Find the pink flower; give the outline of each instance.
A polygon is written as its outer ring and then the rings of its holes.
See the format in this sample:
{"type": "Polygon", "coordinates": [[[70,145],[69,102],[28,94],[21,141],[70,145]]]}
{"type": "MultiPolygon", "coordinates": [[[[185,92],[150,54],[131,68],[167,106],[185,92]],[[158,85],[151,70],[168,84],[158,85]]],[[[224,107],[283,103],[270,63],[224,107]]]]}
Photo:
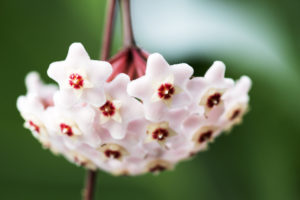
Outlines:
{"type": "Polygon", "coordinates": [[[230,130],[234,124],[235,125],[241,123],[243,115],[248,111],[248,106],[249,98],[248,93],[251,87],[251,80],[250,78],[246,76],[242,76],[236,83],[234,87],[229,90],[228,91],[228,92],[224,94],[223,99],[225,105],[225,109],[224,113],[221,118],[222,122],[224,123],[225,129],[226,130],[230,130]]]}
{"type": "Polygon", "coordinates": [[[193,73],[193,69],[189,65],[185,64],[169,65],[160,54],[156,53],[151,55],[150,55],[147,62],[146,75],[132,81],[128,86],[128,94],[141,100],[143,103],[146,118],[153,121],[159,121],[163,119],[165,114],[169,112],[172,108],[180,108],[189,105],[190,101],[190,97],[186,90],[186,85],[189,79],[193,73]]]}
{"type": "Polygon", "coordinates": [[[223,108],[223,103],[222,96],[229,88],[233,87],[234,83],[233,79],[224,78],[225,69],[225,65],[219,61],[215,61],[211,67],[209,68],[204,77],[196,77],[189,81],[187,88],[193,97],[193,102],[190,108],[190,110],[200,113],[204,113],[208,118],[208,116],[215,117],[215,115],[219,115],[223,108]]]}
{"type": "Polygon", "coordinates": [[[215,138],[221,133],[222,129],[222,127],[220,123],[210,119],[208,119],[204,116],[200,116],[196,114],[193,114],[187,118],[184,122],[183,125],[183,130],[185,131],[187,139],[192,142],[192,145],[191,154],[197,153],[196,152],[205,150],[208,148],[208,144],[214,141],[215,138]]]}
{"type": "Polygon", "coordinates": [[[127,90],[127,85],[131,82],[128,76],[124,74],[119,74],[115,79],[110,82],[105,84],[106,103],[98,108],[98,112],[100,116],[99,123],[105,128],[109,131],[113,138],[120,139],[124,138],[128,124],[132,121],[143,116],[143,112],[142,105],[138,100],[128,95],[127,90]]]}
{"type": "Polygon", "coordinates": [[[102,106],[105,102],[105,96],[103,88],[105,82],[109,76],[112,72],[111,65],[107,62],[94,60],[90,60],[90,59],[82,44],[78,43],[73,43],[70,47],[66,60],[52,63],[49,67],[48,72],[49,77],[56,81],[59,85],[60,89],[60,94],[66,103],[66,105],[71,105],[78,102],[80,100],[91,104],[95,106],[102,106]]]}
{"type": "Polygon", "coordinates": [[[34,94],[29,94],[26,96],[22,96],[18,98],[17,103],[17,107],[21,113],[21,114],[25,121],[24,126],[26,128],[30,130],[35,138],[36,138],[45,146],[47,146],[49,142],[48,139],[48,133],[45,127],[44,120],[44,107],[40,100],[38,96],[34,94]]]}
{"type": "Polygon", "coordinates": [[[34,137],[38,139],[43,145],[45,147],[49,147],[49,143],[48,132],[45,126],[45,115],[44,110],[53,105],[53,94],[57,91],[57,87],[53,85],[44,85],[40,79],[39,75],[35,72],[30,72],[27,76],[25,81],[27,90],[26,96],[20,96],[17,101],[17,107],[25,121],[24,127],[30,129],[34,137]]]}
{"type": "Polygon", "coordinates": [[[65,144],[72,149],[75,146],[82,144],[87,144],[93,147],[96,147],[100,145],[101,141],[99,134],[97,133],[95,117],[96,114],[94,109],[88,105],[77,107],[68,108],[58,107],[49,108],[45,114],[47,116],[46,121],[46,126],[48,130],[51,135],[59,135],[63,139],[65,144]]]}

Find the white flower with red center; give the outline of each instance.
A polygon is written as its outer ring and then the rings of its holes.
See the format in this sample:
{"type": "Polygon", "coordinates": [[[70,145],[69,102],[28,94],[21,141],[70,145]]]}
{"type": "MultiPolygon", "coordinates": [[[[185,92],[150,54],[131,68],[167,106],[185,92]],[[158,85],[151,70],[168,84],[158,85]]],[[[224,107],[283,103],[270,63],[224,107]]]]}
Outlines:
{"type": "Polygon", "coordinates": [[[200,147],[200,148],[204,145],[206,146],[207,143],[212,142],[215,136],[214,136],[218,130],[218,128],[213,126],[204,126],[200,128],[194,133],[193,140],[195,143],[196,148],[200,147]]]}
{"type": "Polygon", "coordinates": [[[170,106],[172,103],[172,99],[174,96],[175,95],[181,92],[181,88],[177,86],[174,85],[174,78],[172,75],[161,82],[156,83],[156,86],[154,83],[154,87],[156,90],[152,96],[152,102],[162,101],[163,102],[168,106],[170,106]]]}
{"type": "Polygon", "coordinates": [[[35,136],[38,138],[41,137],[47,137],[47,132],[45,128],[43,123],[37,118],[32,115],[33,116],[28,116],[28,118],[26,117],[27,118],[24,124],[24,127],[30,130],[33,134],[35,136]]]}
{"type": "Polygon", "coordinates": [[[148,125],[146,133],[147,133],[147,137],[146,142],[152,142],[154,141],[158,143],[163,146],[167,140],[169,138],[177,134],[176,133],[176,132],[169,127],[169,123],[167,122],[162,122],[158,123],[153,123],[149,125],[148,125]]]}
{"type": "Polygon", "coordinates": [[[70,47],[66,60],[52,63],[49,67],[48,71],[48,75],[58,83],[60,88],[60,95],[64,101],[67,106],[69,106],[80,101],[80,100],[91,104],[95,106],[102,106],[105,102],[105,96],[103,86],[112,71],[111,65],[107,62],[94,60],[91,60],[88,55],[83,46],[79,43],[73,43],[70,47]]]}
{"type": "Polygon", "coordinates": [[[112,143],[102,144],[98,149],[102,154],[102,155],[105,160],[110,159],[115,159],[121,161],[122,161],[123,158],[129,154],[127,150],[123,147],[120,145],[112,143]]]}
{"type": "Polygon", "coordinates": [[[183,124],[183,129],[186,134],[188,139],[193,143],[192,153],[194,153],[198,151],[206,150],[208,146],[208,144],[214,140],[221,132],[222,130],[221,123],[219,122],[214,121],[214,119],[207,118],[204,116],[200,116],[196,114],[193,114],[186,119],[183,124]]]}
{"type": "Polygon", "coordinates": [[[187,88],[193,97],[193,103],[190,109],[195,111],[199,113],[203,113],[207,116],[212,113],[209,113],[214,110],[213,116],[215,114],[220,114],[222,111],[222,107],[223,103],[222,96],[228,89],[233,87],[234,83],[233,79],[224,78],[225,70],[225,65],[219,61],[215,61],[211,67],[209,68],[204,77],[196,77],[189,81],[187,88]]]}
{"type": "MultiPolygon", "coordinates": [[[[184,133],[181,128],[183,121],[188,113],[186,109],[176,109],[169,112],[166,116],[166,121],[157,123],[149,121],[145,119],[139,119],[134,121],[130,123],[128,129],[131,133],[135,133],[136,137],[135,145],[141,147],[139,151],[140,156],[135,155],[134,164],[139,167],[139,159],[142,165],[145,160],[160,158],[174,162],[178,161],[188,156],[191,149],[191,145],[187,146],[188,141],[187,140],[184,133]]],[[[133,166],[131,166],[129,170],[131,174],[132,173],[139,173],[140,168],[133,166]]],[[[134,158],[134,155],[129,156],[134,158]]],[[[132,152],[136,152],[136,150],[132,152]]]]}
{"type": "Polygon", "coordinates": [[[26,96],[20,96],[17,101],[17,107],[21,114],[24,120],[25,120],[24,127],[30,129],[34,137],[38,139],[43,145],[45,147],[49,147],[49,141],[47,129],[45,128],[44,121],[44,112],[48,107],[53,105],[52,94],[58,89],[52,85],[45,85],[42,83],[38,74],[34,72],[32,72],[27,75],[26,80],[26,86],[28,91],[26,96]]]}
{"type": "Polygon", "coordinates": [[[106,103],[99,108],[100,114],[100,124],[109,131],[113,138],[117,139],[121,139],[125,137],[127,127],[130,122],[143,116],[143,109],[141,103],[137,100],[128,95],[127,90],[127,85],[131,82],[128,76],[124,74],[119,74],[115,79],[110,82],[105,84],[105,91],[107,99],[106,103]]]}
{"type": "Polygon", "coordinates": [[[54,93],[58,91],[58,87],[57,86],[53,84],[49,84],[45,85],[40,78],[39,74],[36,72],[30,72],[26,77],[25,81],[27,90],[27,94],[35,94],[39,99],[39,100],[44,107],[44,109],[45,109],[50,106],[52,106],[54,105],[53,98],[54,93]]]}
{"type": "Polygon", "coordinates": [[[151,161],[147,164],[146,169],[146,171],[149,172],[156,174],[160,174],[158,173],[162,172],[166,170],[169,170],[173,168],[173,164],[165,160],[159,159],[151,161]]]}
{"type": "Polygon", "coordinates": [[[156,53],[150,55],[147,62],[146,75],[132,81],[128,86],[128,94],[141,100],[143,104],[145,115],[148,120],[159,121],[163,120],[165,115],[170,109],[183,107],[189,105],[190,101],[190,97],[186,91],[186,85],[193,73],[193,69],[189,65],[185,64],[169,65],[160,54],[156,53]]]}
{"type": "MultiPolygon", "coordinates": [[[[91,146],[96,147],[100,144],[101,140],[99,134],[98,134],[95,126],[96,120],[95,115],[95,111],[91,106],[85,105],[77,108],[73,107],[72,109],[59,107],[49,108],[46,112],[47,117],[46,122],[46,126],[49,131],[52,135],[61,136],[64,141],[66,145],[72,148],[81,144],[87,144],[91,146]]],[[[55,101],[59,101],[56,98],[55,101]]]]}
{"type": "Polygon", "coordinates": [[[248,93],[251,87],[251,80],[250,78],[246,76],[242,76],[236,83],[234,87],[227,92],[223,97],[224,102],[225,106],[225,110],[223,115],[221,118],[224,124],[226,130],[229,130],[234,125],[241,123],[243,115],[248,111],[248,107],[249,97],[248,93]]]}
{"type": "Polygon", "coordinates": [[[24,124],[24,127],[30,130],[35,138],[37,138],[45,148],[49,147],[50,144],[48,136],[48,133],[44,125],[40,120],[33,116],[31,116],[27,118],[24,124]]]}
{"type": "Polygon", "coordinates": [[[105,123],[111,119],[115,120],[117,122],[121,123],[122,121],[122,119],[120,115],[121,101],[117,100],[112,100],[111,97],[107,97],[106,103],[103,106],[99,107],[99,109],[101,113],[101,117],[100,122],[101,124],[105,123]]]}

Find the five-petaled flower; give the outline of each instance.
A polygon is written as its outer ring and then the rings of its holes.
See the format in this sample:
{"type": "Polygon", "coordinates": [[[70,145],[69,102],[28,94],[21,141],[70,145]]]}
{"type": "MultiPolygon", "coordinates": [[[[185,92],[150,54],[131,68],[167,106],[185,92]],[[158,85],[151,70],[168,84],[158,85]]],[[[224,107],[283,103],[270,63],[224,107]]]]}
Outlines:
{"type": "Polygon", "coordinates": [[[172,136],[176,135],[175,131],[170,128],[168,122],[162,122],[158,123],[155,123],[148,125],[147,130],[147,137],[146,142],[150,142],[155,141],[159,143],[159,144],[163,146],[168,138],[172,137],[172,136]]]}
{"type": "Polygon", "coordinates": [[[109,131],[113,138],[117,139],[121,139],[125,136],[128,124],[133,120],[143,117],[143,111],[141,103],[136,99],[128,95],[127,90],[127,85],[131,82],[128,76],[124,74],[119,74],[115,79],[110,82],[105,84],[106,103],[99,108],[100,114],[100,124],[109,131]]]}
{"type": "Polygon", "coordinates": [[[225,105],[225,109],[224,113],[222,117],[222,121],[223,119],[225,124],[225,129],[230,130],[234,124],[235,125],[241,123],[243,115],[248,111],[248,106],[249,98],[248,93],[250,89],[251,85],[251,81],[249,77],[245,76],[242,76],[236,83],[234,87],[227,92],[223,97],[225,105]]]}
{"type": "Polygon", "coordinates": [[[73,43],[70,47],[66,60],[52,63],[49,67],[48,71],[48,75],[58,83],[60,88],[60,94],[65,101],[69,106],[76,103],[80,100],[91,104],[97,106],[102,106],[105,102],[105,96],[103,88],[104,84],[106,80],[112,72],[111,65],[107,62],[103,61],[91,60],[88,55],[83,46],[79,43],[73,43]]]}
{"type": "Polygon", "coordinates": [[[187,87],[190,93],[192,94],[194,103],[192,105],[190,109],[199,112],[204,112],[205,116],[209,116],[211,111],[219,112],[222,109],[223,101],[222,95],[229,89],[232,88],[234,84],[233,80],[228,78],[224,78],[225,70],[225,64],[219,61],[215,61],[208,71],[206,73],[204,77],[195,77],[189,82],[187,87]]]}
{"type": "Polygon", "coordinates": [[[158,160],[154,160],[149,163],[148,164],[146,168],[147,171],[152,173],[157,174],[166,170],[168,170],[172,169],[173,165],[169,162],[165,160],[159,159],[158,160]]]}
{"type": "Polygon", "coordinates": [[[178,64],[170,66],[160,54],[156,53],[149,56],[147,62],[146,75],[132,81],[128,86],[128,94],[139,99],[143,102],[143,106],[145,111],[145,117],[149,120],[155,121],[159,121],[163,120],[165,116],[170,110],[174,108],[178,108],[186,106],[190,104],[191,97],[186,90],[186,85],[193,73],[193,68],[186,64],[178,64]]]}
{"type": "Polygon", "coordinates": [[[120,145],[111,143],[109,144],[104,144],[99,148],[97,149],[101,152],[102,152],[104,159],[116,159],[120,161],[127,155],[128,155],[128,153],[126,149],[120,145]]]}

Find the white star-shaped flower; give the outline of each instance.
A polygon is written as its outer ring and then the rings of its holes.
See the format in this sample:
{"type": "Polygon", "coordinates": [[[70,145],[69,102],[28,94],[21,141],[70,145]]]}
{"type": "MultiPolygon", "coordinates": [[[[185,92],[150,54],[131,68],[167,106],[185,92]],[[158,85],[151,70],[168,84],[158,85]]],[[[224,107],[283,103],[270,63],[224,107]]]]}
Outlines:
{"type": "Polygon", "coordinates": [[[24,127],[30,130],[35,138],[36,138],[42,143],[44,147],[49,147],[50,144],[48,132],[45,126],[45,110],[49,107],[54,105],[53,100],[53,94],[57,91],[57,87],[51,84],[46,85],[42,82],[38,73],[34,72],[30,72],[26,77],[25,81],[27,90],[27,94],[24,96],[20,96],[17,101],[17,107],[25,121],[24,127]]]}
{"type": "Polygon", "coordinates": [[[110,82],[105,84],[106,103],[98,108],[100,116],[100,124],[109,131],[113,138],[117,139],[121,139],[125,137],[127,127],[130,122],[134,120],[143,116],[143,110],[141,102],[134,98],[128,95],[127,90],[127,86],[130,82],[130,78],[124,74],[119,74],[115,79],[110,82]]]}
{"type": "Polygon", "coordinates": [[[49,77],[55,80],[59,84],[60,90],[60,96],[62,96],[65,105],[72,105],[80,100],[91,104],[95,106],[102,106],[105,102],[105,96],[103,88],[104,83],[112,72],[111,66],[108,62],[93,60],[90,59],[82,44],[78,43],[73,43],[70,47],[66,60],[52,63],[49,67],[48,72],[49,77]]]}
{"type": "Polygon", "coordinates": [[[71,148],[78,145],[83,144],[87,144],[91,146],[95,147],[99,145],[101,141],[100,137],[95,127],[95,110],[87,104],[83,106],[70,108],[57,107],[49,108],[46,112],[47,117],[46,120],[46,126],[50,133],[53,135],[60,137],[64,140],[65,144],[71,148]]]}
{"type": "Polygon", "coordinates": [[[200,114],[204,113],[208,117],[209,115],[213,115],[218,116],[222,111],[222,104],[223,106],[222,96],[226,91],[234,85],[234,81],[228,78],[224,78],[225,71],[225,67],[224,63],[219,61],[215,61],[211,67],[209,68],[204,77],[196,77],[189,81],[187,88],[193,97],[193,103],[190,110],[200,114]]]}
{"type": "Polygon", "coordinates": [[[193,114],[187,118],[184,122],[183,125],[183,129],[189,141],[193,142],[193,148],[191,149],[191,153],[195,153],[199,151],[202,151],[207,149],[209,143],[214,141],[215,138],[221,133],[222,129],[221,123],[210,118],[206,118],[205,116],[200,116],[196,114],[193,114]]]}
{"type": "Polygon", "coordinates": [[[48,132],[44,124],[45,118],[44,111],[44,107],[39,98],[36,94],[27,94],[26,96],[22,96],[18,98],[17,102],[17,106],[22,116],[25,121],[24,123],[24,127],[30,130],[35,138],[39,140],[45,147],[48,146],[49,141],[48,138],[48,132]]]}
{"type": "Polygon", "coordinates": [[[223,99],[225,105],[225,109],[224,113],[221,117],[221,119],[224,124],[226,130],[230,130],[232,126],[241,123],[243,115],[248,111],[248,107],[249,97],[248,93],[251,87],[251,80],[250,78],[246,76],[242,76],[236,83],[234,87],[229,90],[224,94],[223,99]]]}
{"type": "Polygon", "coordinates": [[[149,56],[147,62],[146,75],[132,81],[128,86],[128,94],[139,99],[143,102],[146,119],[154,121],[159,121],[163,119],[165,114],[169,111],[174,108],[178,108],[183,107],[189,105],[190,101],[190,97],[186,91],[186,85],[193,73],[193,68],[186,64],[169,65],[161,55],[156,53],[149,56]]]}

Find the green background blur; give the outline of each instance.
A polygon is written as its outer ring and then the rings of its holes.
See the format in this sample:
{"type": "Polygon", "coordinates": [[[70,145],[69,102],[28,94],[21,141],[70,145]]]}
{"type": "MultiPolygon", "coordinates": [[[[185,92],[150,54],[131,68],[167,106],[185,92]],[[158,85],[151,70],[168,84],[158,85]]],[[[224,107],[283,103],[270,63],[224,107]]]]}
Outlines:
{"type": "MultiPolygon", "coordinates": [[[[215,0],[143,1],[134,0],[132,8],[134,28],[138,44],[151,52],[157,51],[165,55],[170,63],[186,62],[194,67],[197,75],[202,75],[214,60],[223,60],[227,66],[227,76],[237,78],[245,73],[253,79],[253,86],[251,92],[251,110],[246,116],[243,124],[235,128],[231,134],[221,136],[210,146],[210,150],[197,155],[193,160],[179,164],[174,171],[162,173],[158,176],[146,175],[135,177],[114,177],[100,171],[98,178],[96,199],[173,199],[230,200],[234,199],[277,200],[300,200],[300,161],[299,157],[300,127],[299,123],[300,105],[300,81],[299,0],[278,1],[270,0],[257,1],[249,0],[243,1],[237,0],[219,1],[215,0]]],[[[16,100],[18,96],[25,93],[24,78],[28,72],[34,70],[39,71],[46,82],[52,81],[46,76],[46,70],[51,62],[64,59],[69,45],[73,42],[81,41],[93,59],[99,57],[106,1],[98,0],[77,1],[59,0],[28,0],[24,1],[8,0],[0,0],[0,38],[1,100],[0,175],[0,199],[32,200],[37,199],[51,200],[80,199],[85,171],[42,149],[40,145],[22,125],[23,121],[16,109],[16,100]]],[[[113,52],[121,47],[121,27],[116,29],[113,52]]]]}

